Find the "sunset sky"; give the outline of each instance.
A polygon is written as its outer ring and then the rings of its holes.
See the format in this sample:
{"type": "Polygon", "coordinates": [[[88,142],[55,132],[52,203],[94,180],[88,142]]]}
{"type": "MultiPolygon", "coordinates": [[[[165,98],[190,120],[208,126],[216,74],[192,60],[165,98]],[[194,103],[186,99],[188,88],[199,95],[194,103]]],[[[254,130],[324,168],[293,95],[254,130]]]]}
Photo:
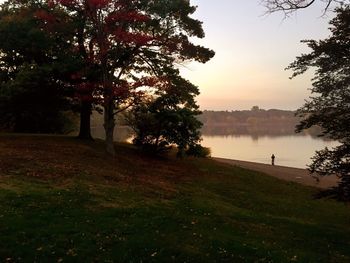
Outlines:
{"type": "Polygon", "coordinates": [[[327,16],[322,16],[324,5],[320,3],[313,6],[308,9],[300,11],[289,18],[284,20],[284,14],[280,13],[264,16],[266,9],[260,4],[261,0],[247,0],[243,1],[225,0],[216,1],[210,0],[191,0],[192,4],[198,6],[197,12],[192,16],[202,21],[206,34],[206,38],[197,42],[216,51],[216,56],[206,64],[190,64],[181,70],[184,76],[200,87],[201,95],[197,98],[202,109],[223,110],[250,109],[254,104],[262,108],[295,109],[301,106],[306,98],[310,95],[308,90],[311,84],[312,73],[290,80],[291,72],[283,69],[303,52],[308,52],[308,48],[299,41],[305,39],[322,39],[329,35],[328,22],[332,14],[328,12],[327,16]]]}

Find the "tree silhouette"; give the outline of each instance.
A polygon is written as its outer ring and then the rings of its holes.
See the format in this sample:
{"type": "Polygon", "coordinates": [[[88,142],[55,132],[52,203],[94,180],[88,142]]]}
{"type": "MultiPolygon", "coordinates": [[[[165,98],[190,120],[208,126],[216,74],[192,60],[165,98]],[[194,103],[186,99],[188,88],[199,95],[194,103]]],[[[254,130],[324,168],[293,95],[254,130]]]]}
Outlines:
{"type": "Polygon", "coordinates": [[[190,15],[197,9],[185,0],[172,1],[120,0],[59,0],[50,2],[53,8],[61,8],[67,11],[73,18],[77,18],[84,22],[84,27],[80,42],[77,36],[77,45],[82,49],[86,50],[88,63],[95,65],[100,77],[92,83],[88,81],[89,87],[95,86],[90,93],[103,108],[104,116],[104,125],[106,136],[106,151],[114,155],[113,137],[115,122],[115,114],[124,110],[135,104],[144,93],[146,88],[151,88],[154,82],[164,78],[170,72],[179,71],[171,66],[176,63],[181,63],[188,60],[195,60],[203,63],[209,60],[214,54],[211,50],[191,43],[188,37],[205,37],[200,21],[191,18],[190,15]]]}
{"type": "Polygon", "coordinates": [[[313,5],[318,2],[322,2],[324,6],[324,12],[326,12],[330,8],[333,3],[342,4],[350,3],[349,2],[349,0],[263,0],[262,3],[264,4],[270,14],[271,13],[281,11],[285,13],[286,17],[287,16],[296,11],[296,10],[305,9],[313,5]]]}
{"type": "Polygon", "coordinates": [[[200,113],[193,97],[199,94],[198,88],[186,80],[177,75],[168,77],[168,83],[166,89],[160,89],[152,96],[146,98],[127,115],[127,120],[129,125],[135,132],[134,144],[150,152],[155,153],[163,152],[168,149],[170,145],[176,145],[180,157],[184,155],[185,151],[191,147],[194,148],[198,145],[201,139],[199,130],[203,124],[196,118],[200,113]]]}
{"type": "Polygon", "coordinates": [[[303,40],[313,52],[301,55],[287,68],[294,71],[293,77],[302,74],[311,68],[315,69],[315,76],[313,80],[311,91],[313,95],[297,113],[303,119],[297,127],[298,132],[316,125],[321,127],[323,131],[323,135],[335,140],[339,141],[340,145],[332,149],[325,149],[317,152],[313,159],[313,163],[309,166],[311,172],[323,176],[334,174],[340,176],[340,182],[337,188],[333,192],[341,199],[350,200],[350,94],[350,6],[343,6],[345,7],[336,9],[336,17],[331,20],[331,36],[326,39],[318,41],[312,40],[303,40]]]}
{"type": "MultiPolygon", "coordinates": [[[[65,126],[62,111],[70,109],[71,100],[67,98],[72,95],[71,88],[68,82],[71,71],[77,68],[77,58],[72,51],[71,43],[73,38],[70,28],[54,21],[50,24],[44,23],[42,16],[46,16],[46,20],[51,18],[39,10],[38,2],[28,1],[24,3],[8,2],[1,5],[0,16],[0,93],[1,106],[0,111],[1,126],[17,132],[61,132],[65,130],[65,126]]],[[[64,13],[56,10],[54,14],[57,20],[64,21],[66,17],[64,13]]]]}

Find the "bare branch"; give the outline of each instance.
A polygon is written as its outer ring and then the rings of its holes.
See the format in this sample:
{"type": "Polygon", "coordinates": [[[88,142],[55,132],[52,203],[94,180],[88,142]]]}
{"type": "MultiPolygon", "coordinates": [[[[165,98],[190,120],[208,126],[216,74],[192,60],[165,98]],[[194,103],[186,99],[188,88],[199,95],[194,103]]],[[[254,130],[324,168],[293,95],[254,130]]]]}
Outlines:
{"type": "MultiPolygon", "coordinates": [[[[292,13],[296,11],[301,9],[305,9],[309,7],[317,2],[316,0],[262,0],[261,3],[265,6],[267,10],[266,13],[283,12],[284,12],[285,16],[289,16],[292,13]]],[[[323,2],[325,6],[324,9],[324,13],[325,13],[329,10],[330,10],[332,3],[343,4],[350,4],[350,0],[318,0],[319,2],[323,2]]]]}

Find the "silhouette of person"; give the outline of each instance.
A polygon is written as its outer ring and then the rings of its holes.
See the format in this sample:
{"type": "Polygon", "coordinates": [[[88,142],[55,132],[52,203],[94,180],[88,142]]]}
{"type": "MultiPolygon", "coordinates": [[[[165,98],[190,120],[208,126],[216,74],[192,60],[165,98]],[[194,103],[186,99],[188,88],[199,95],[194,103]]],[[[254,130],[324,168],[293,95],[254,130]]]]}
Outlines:
{"type": "Polygon", "coordinates": [[[274,165],[275,163],[275,156],[276,155],[272,154],[271,159],[271,164],[274,165]]]}

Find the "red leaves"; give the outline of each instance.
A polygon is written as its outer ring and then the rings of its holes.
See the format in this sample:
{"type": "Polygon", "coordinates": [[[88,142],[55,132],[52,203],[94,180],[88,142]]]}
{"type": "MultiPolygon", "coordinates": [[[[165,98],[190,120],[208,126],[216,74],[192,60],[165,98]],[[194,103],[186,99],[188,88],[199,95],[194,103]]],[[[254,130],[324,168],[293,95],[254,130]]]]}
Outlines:
{"type": "MultiPolygon", "coordinates": [[[[120,62],[116,67],[122,67],[129,63],[129,57],[122,55],[140,47],[151,45],[157,38],[147,32],[147,30],[142,31],[145,27],[144,23],[148,22],[152,18],[138,9],[138,2],[133,0],[51,0],[50,6],[64,6],[69,12],[76,13],[83,16],[85,23],[89,26],[87,41],[80,43],[74,43],[79,47],[83,46],[86,50],[84,59],[86,60],[87,67],[94,65],[99,66],[106,65],[108,61],[113,60],[120,62]],[[124,53],[123,49],[127,50],[124,53]]],[[[76,92],[76,96],[82,100],[96,103],[107,102],[111,100],[124,101],[142,93],[141,90],[147,87],[159,87],[164,84],[160,79],[147,77],[135,82],[117,79],[112,76],[107,83],[102,83],[101,79],[92,84],[91,79],[84,78],[78,73],[71,75],[73,82],[78,83],[76,92]]],[[[49,19],[49,17],[45,18],[45,12],[38,15],[44,19],[49,19]]],[[[76,52],[81,52],[78,48],[76,52]]]]}
{"type": "Polygon", "coordinates": [[[70,6],[74,6],[78,4],[76,0],[56,0],[58,4],[62,4],[61,5],[69,7],[70,6]]]}
{"type": "Polygon", "coordinates": [[[135,44],[139,46],[142,46],[147,44],[155,39],[154,37],[149,35],[144,35],[146,34],[136,32],[134,33],[125,31],[119,27],[118,29],[114,31],[114,34],[113,34],[116,41],[121,42],[127,43],[131,43],[135,44]]]}
{"type": "Polygon", "coordinates": [[[111,2],[113,1],[109,0],[87,0],[89,6],[93,8],[98,9],[104,8],[111,2]]]}
{"type": "Polygon", "coordinates": [[[123,100],[128,98],[130,94],[130,86],[128,82],[124,81],[120,81],[118,84],[113,87],[113,95],[115,99],[119,100],[123,100]]]}
{"type": "Polygon", "coordinates": [[[116,11],[109,14],[105,19],[105,23],[106,25],[105,30],[109,32],[114,38],[118,42],[128,43],[132,43],[140,46],[145,45],[154,40],[154,37],[143,33],[128,31],[124,29],[125,24],[129,25],[128,27],[141,23],[147,22],[150,18],[150,17],[134,10],[125,12],[124,10],[122,11],[116,11]]]}
{"type": "Polygon", "coordinates": [[[38,19],[48,24],[52,24],[54,23],[56,18],[54,17],[55,16],[49,13],[46,10],[40,9],[36,11],[34,16],[38,19]]]}
{"type": "Polygon", "coordinates": [[[91,93],[91,91],[92,91],[96,88],[96,84],[94,83],[88,82],[84,82],[76,86],[79,88],[77,89],[79,93],[91,93]]]}
{"type": "MultiPolygon", "coordinates": [[[[56,3],[68,7],[73,7],[84,6],[86,3],[90,8],[99,9],[103,8],[105,7],[113,1],[109,0],[83,0],[85,1],[79,0],[56,0],[56,3]]],[[[54,0],[49,1],[51,2],[50,5],[53,6],[54,4],[53,5],[54,0]]]]}
{"type": "Polygon", "coordinates": [[[145,94],[147,88],[154,90],[160,91],[164,91],[168,89],[171,85],[167,77],[155,77],[151,76],[143,77],[136,81],[132,82],[125,80],[120,80],[116,83],[103,83],[99,81],[94,82],[84,81],[80,72],[72,74],[71,78],[72,80],[83,81],[76,85],[76,90],[75,97],[82,101],[100,104],[108,103],[110,100],[117,101],[120,103],[124,103],[130,99],[135,100],[141,97],[145,94]]]}
{"type": "Polygon", "coordinates": [[[62,19],[56,16],[55,14],[43,9],[38,9],[34,14],[34,18],[36,18],[40,23],[40,25],[46,32],[55,34],[61,31],[64,27],[63,22],[62,24],[62,19]]]}
{"type": "Polygon", "coordinates": [[[83,82],[79,84],[78,83],[76,90],[75,97],[79,98],[81,101],[92,102],[92,103],[97,101],[98,98],[93,95],[95,90],[99,87],[98,83],[87,82],[83,82]]]}
{"type": "Polygon", "coordinates": [[[51,8],[55,7],[56,3],[55,4],[54,0],[49,0],[47,3],[49,8],[51,8]]]}
{"type": "Polygon", "coordinates": [[[82,78],[82,74],[79,72],[71,74],[71,79],[74,80],[81,80],[82,78]]]}

